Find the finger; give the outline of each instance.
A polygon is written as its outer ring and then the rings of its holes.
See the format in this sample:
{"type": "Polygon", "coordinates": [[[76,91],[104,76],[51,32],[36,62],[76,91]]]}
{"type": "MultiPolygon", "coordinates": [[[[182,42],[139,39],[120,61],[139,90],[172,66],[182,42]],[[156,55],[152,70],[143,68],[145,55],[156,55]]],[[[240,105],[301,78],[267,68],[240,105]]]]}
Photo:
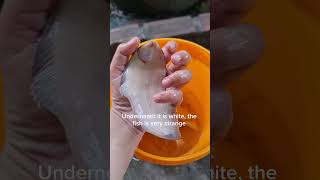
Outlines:
{"type": "MultiPolygon", "coordinates": [[[[37,31],[42,30],[46,22],[45,21],[49,12],[53,7],[56,1],[57,0],[31,0],[27,1],[23,0],[11,0],[9,1],[5,1],[2,11],[2,19],[0,20],[4,21],[8,25],[16,25],[18,24],[23,27],[24,26],[29,29],[37,31]]],[[[15,27],[11,27],[9,28],[13,28],[15,27]]]]}
{"type": "Polygon", "coordinates": [[[254,5],[255,0],[213,0],[213,3],[211,3],[211,8],[213,11],[211,19],[211,27],[213,27],[213,29],[229,24],[239,21],[240,18],[247,13],[250,8],[254,5]]]}
{"type": "Polygon", "coordinates": [[[221,141],[227,134],[232,124],[233,117],[232,106],[232,100],[231,96],[226,90],[219,88],[214,88],[213,91],[211,98],[212,98],[212,103],[213,101],[211,108],[212,116],[213,120],[211,126],[211,132],[213,132],[214,142],[215,143],[221,141]]]}
{"type": "Polygon", "coordinates": [[[164,78],[162,82],[162,86],[165,88],[174,87],[180,87],[189,82],[192,78],[192,74],[190,70],[185,69],[183,70],[179,70],[175,72],[164,78]]]}
{"type": "Polygon", "coordinates": [[[186,66],[191,60],[192,59],[190,54],[188,52],[183,50],[183,51],[176,52],[176,53],[171,56],[171,63],[168,63],[167,66],[167,70],[169,74],[170,74],[174,72],[179,69],[180,69],[186,66]]]}
{"type": "Polygon", "coordinates": [[[174,89],[170,89],[165,91],[164,91],[157,94],[153,96],[153,100],[158,103],[166,103],[174,105],[180,105],[183,99],[183,95],[182,91],[174,89]]]}
{"type": "Polygon", "coordinates": [[[162,49],[163,52],[165,57],[166,61],[170,60],[172,54],[174,54],[177,50],[177,43],[174,41],[169,41],[162,49]]]}
{"type": "Polygon", "coordinates": [[[28,1],[22,0],[9,0],[5,1],[1,10],[0,23],[0,38],[1,40],[0,45],[0,49],[2,49],[5,54],[13,55],[20,51],[27,45],[35,43],[40,36],[46,24],[50,8],[53,8],[54,0],[32,0],[28,1]]]}
{"type": "Polygon", "coordinates": [[[128,62],[129,58],[130,55],[136,51],[140,43],[140,39],[136,37],[134,37],[129,41],[125,43],[120,44],[117,49],[110,65],[110,76],[111,80],[112,80],[120,76],[123,72],[128,62]]]}
{"type": "Polygon", "coordinates": [[[221,28],[211,31],[211,41],[213,44],[213,81],[218,82],[226,82],[239,76],[239,72],[242,72],[256,62],[262,53],[264,47],[264,43],[262,35],[259,30],[255,27],[250,25],[246,25],[242,25],[230,26],[229,27],[221,28]]]}
{"type": "Polygon", "coordinates": [[[191,55],[186,51],[182,50],[183,51],[180,51],[172,55],[171,60],[172,63],[178,66],[185,65],[187,65],[191,59],[191,55]]]}

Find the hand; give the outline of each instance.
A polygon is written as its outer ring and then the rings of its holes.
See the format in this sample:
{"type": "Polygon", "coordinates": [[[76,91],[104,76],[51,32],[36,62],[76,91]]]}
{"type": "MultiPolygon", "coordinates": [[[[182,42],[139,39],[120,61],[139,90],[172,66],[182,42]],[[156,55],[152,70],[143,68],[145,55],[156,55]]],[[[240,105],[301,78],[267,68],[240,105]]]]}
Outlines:
{"type": "MultiPolygon", "coordinates": [[[[191,59],[191,55],[185,51],[177,51],[177,44],[173,41],[169,41],[162,49],[164,53],[166,61],[170,62],[166,65],[168,76],[163,79],[162,86],[167,90],[154,95],[153,100],[158,103],[166,103],[171,104],[175,106],[180,104],[182,102],[183,96],[181,89],[182,86],[190,81],[192,77],[191,71],[185,68],[191,59]]],[[[137,49],[139,45],[140,41],[138,38],[132,38],[129,42],[125,43],[119,45],[116,51],[110,66],[110,74],[112,90],[112,112],[118,114],[127,113],[131,113],[132,109],[128,99],[120,94],[120,82],[126,66],[129,60],[129,56],[133,54],[137,49]]]]}
{"type": "Polygon", "coordinates": [[[41,108],[34,101],[30,94],[30,86],[32,78],[32,67],[38,40],[42,33],[47,21],[47,17],[53,5],[54,0],[7,0],[3,5],[0,17],[0,65],[2,74],[4,81],[5,113],[6,123],[6,143],[5,148],[2,154],[0,176],[2,177],[8,175],[9,177],[3,179],[35,179],[39,174],[37,166],[48,164],[52,166],[57,165],[67,167],[66,162],[71,162],[71,155],[67,141],[65,136],[64,129],[52,114],[41,108]],[[17,165],[14,161],[20,162],[17,165]]]}
{"type": "Polygon", "coordinates": [[[254,4],[254,0],[213,0],[212,6],[213,18],[211,18],[211,23],[213,30],[211,30],[211,42],[213,42],[213,95],[211,96],[213,99],[213,105],[211,106],[213,113],[213,121],[211,131],[213,134],[214,142],[220,141],[227,133],[231,126],[233,117],[232,110],[232,99],[225,87],[230,81],[237,78],[257,61],[261,54],[264,47],[263,37],[259,30],[254,26],[246,24],[240,24],[239,21],[254,4]]]}

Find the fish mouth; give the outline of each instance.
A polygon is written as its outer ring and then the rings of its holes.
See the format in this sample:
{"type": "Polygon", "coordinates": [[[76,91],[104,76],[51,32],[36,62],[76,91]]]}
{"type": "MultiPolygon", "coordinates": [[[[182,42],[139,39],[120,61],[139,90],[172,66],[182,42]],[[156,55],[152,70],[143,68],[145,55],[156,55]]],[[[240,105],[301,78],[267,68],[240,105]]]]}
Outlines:
{"type": "Polygon", "coordinates": [[[177,140],[181,139],[181,135],[180,132],[178,133],[171,133],[164,136],[163,138],[170,140],[177,140]]]}
{"type": "Polygon", "coordinates": [[[157,42],[153,41],[150,41],[140,47],[137,52],[139,58],[142,62],[146,63],[152,61],[154,59],[162,59],[162,55],[163,57],[164,55],[160,46],[157,42]]]}
{"type": "Polygon", "coordinates": [[[180,131],[177,131],[164,134],[165,133],[160,133],[156,131],[145,131],[147,132],[161,138],[169,140],[177,140],[181,139],[181,135],[180,131]]]}

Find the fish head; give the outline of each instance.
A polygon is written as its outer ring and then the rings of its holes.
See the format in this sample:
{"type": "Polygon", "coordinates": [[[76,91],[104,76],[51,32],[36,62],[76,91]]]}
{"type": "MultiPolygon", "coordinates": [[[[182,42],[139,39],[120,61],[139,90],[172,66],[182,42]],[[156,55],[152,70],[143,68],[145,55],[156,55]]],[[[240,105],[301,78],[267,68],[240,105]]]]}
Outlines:
{"type": "Polygon", "coordinates": [[[150,41],[140,47],[137,51],[137,52],[139,59],[145,63],[153,63],[159,61],[163,63],[165,61],[164,54],[158,43],[154,41],[150,41]]]}

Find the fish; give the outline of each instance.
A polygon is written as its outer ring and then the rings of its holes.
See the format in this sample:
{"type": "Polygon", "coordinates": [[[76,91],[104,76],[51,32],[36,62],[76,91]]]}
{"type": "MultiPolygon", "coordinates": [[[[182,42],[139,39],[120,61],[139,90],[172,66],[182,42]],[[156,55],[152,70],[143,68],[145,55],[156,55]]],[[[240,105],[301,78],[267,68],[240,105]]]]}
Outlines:
{"type": "Polygon", "coordinates": [[[122,77],[120,89],[120,93],[128,99],[132,107],[134,114],[139,115],[136,117],[149,117],[147,118],[137,118],[141,123],[142,128],[147,132],[161,138],[171,140],[177,140],[181,138],[181,134],[177,125],[168,125],[169,123],[174,124],[178,122],[177,118],[173,118],[173,114],[176,112],[176,108],[172,104],[156,103],[152,98],[155,94],[167,90],[162,87],[162,80],[167,74],[165,57],[163,52],[158,43],[154,41],[150,41],[139,47],[135,53],[131,57],[123,76],[122,77]]]}

